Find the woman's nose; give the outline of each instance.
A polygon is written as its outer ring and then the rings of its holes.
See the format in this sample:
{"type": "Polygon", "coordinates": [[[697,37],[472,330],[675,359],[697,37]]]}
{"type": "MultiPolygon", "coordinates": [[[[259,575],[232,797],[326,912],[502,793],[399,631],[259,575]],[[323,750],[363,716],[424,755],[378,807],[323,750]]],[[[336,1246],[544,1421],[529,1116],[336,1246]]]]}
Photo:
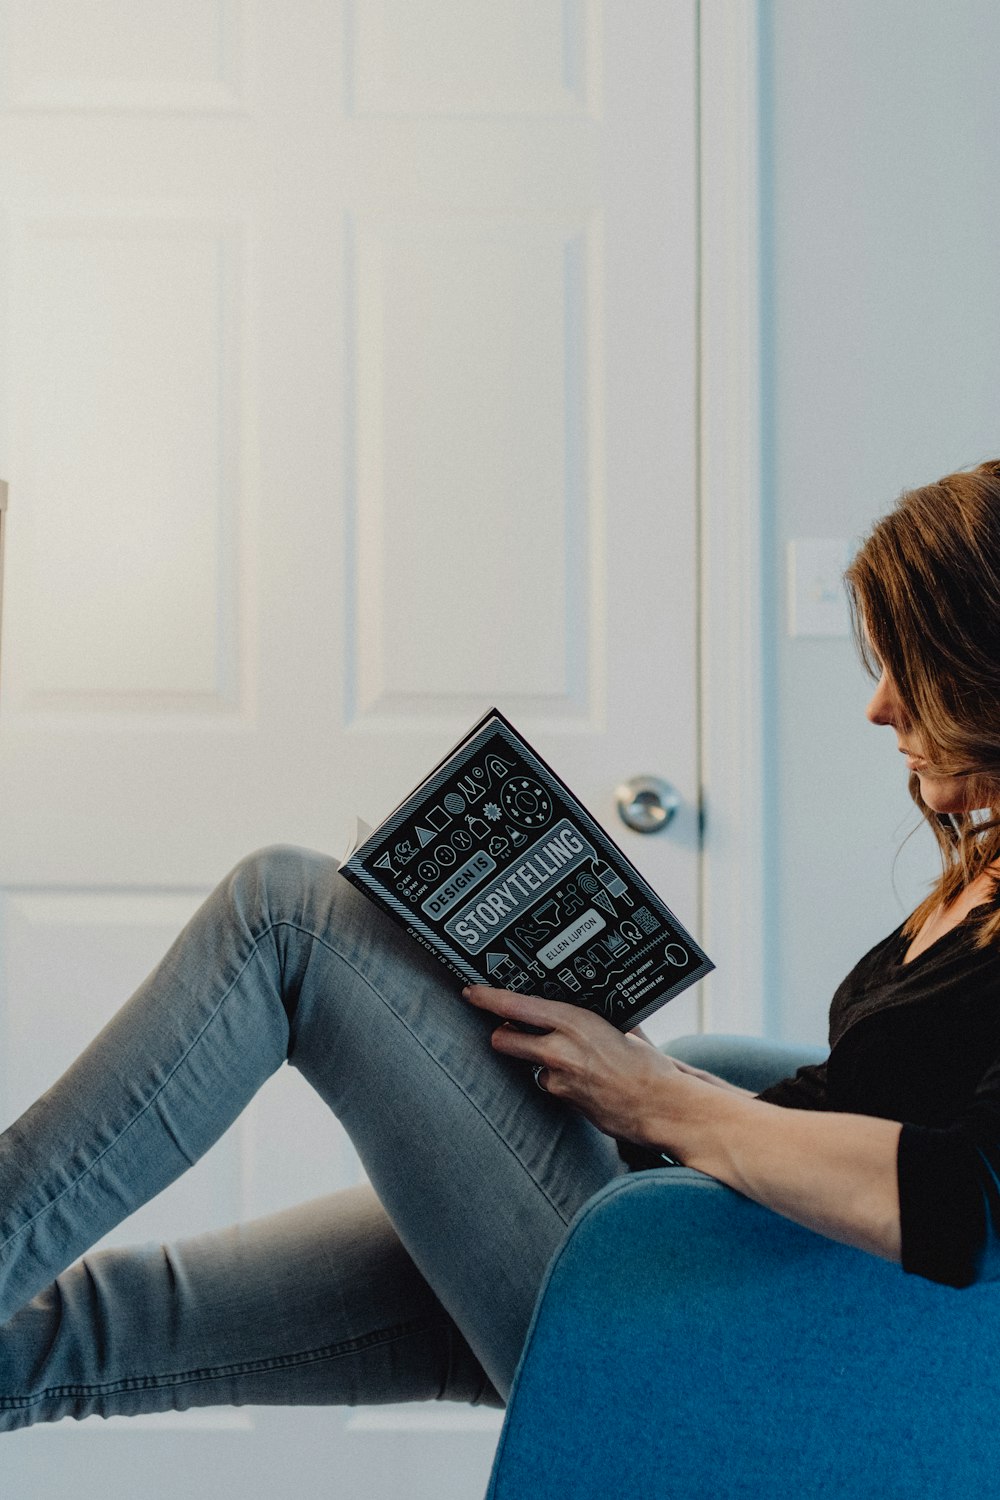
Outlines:
{"type": "Polygon", "coordinates": [[[866,716],[869,721],[878,725],[891,725],[896,721],[897,707],[893,692],[884,672],[880,678],[873,695],[866,708],[866,716]]]}

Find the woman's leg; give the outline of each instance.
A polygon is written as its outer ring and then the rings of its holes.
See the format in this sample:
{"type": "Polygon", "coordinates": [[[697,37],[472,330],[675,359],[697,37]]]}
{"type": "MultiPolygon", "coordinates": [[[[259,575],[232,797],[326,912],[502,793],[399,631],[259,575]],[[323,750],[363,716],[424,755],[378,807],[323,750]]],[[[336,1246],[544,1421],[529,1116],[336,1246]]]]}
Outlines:
{"type": "Polygon", "coordinates": [[[285,1056],[310,1081],[345,1125],[406,1251],[464,1336],[498,1392],[506,1398],[544,1269],[577,1209],[605,1182],[626,1169],[613,1143],[576,1112],[537,1090],[525,1065],[494,1052],[488,1038],[497,1021],[463,1002],[457,981],[339,875],[335,861],[301,850],[275,847],[245,859],[207,900],[154,971],[61,1079],[0,1137],[0,1322],[11,1317],[105,1232],[177,1177],[215,1142],[285,1056]]]}
{"type": "Polygon", "coordinates": [[[431,1399],[503,1405],[462,1335],[410,1260],[371,1187],[363,1184],[230,1229],[175,1242],[88,1253],[0,1327],[0,1432],[69,1417],[132,1415],[217,1404],[348,1405],[431,1399]]]}

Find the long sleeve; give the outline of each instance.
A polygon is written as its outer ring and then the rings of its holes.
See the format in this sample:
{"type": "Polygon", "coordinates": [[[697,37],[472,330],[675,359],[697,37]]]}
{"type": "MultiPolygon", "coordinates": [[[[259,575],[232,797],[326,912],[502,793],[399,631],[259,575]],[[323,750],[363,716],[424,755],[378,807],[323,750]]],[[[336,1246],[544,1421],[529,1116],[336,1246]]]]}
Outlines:
{"type": "Polygon", "coordinates": [[[986,1072],[967,1111],[953,1123],[940,1127],[904,1124],[900,1137],[898,1160],[903,1270],[958,1288],[982,1281],[1000,1280],[1000,1061],[986,1072]]]}
{"type": "Polygon", "coordinates": [[[804,1067],[756,1096],[762,1101],[792,1109],[873,1116],[901,1124],[896,1159],[903,1271],[957,1288],[1000,1279],[1000,943],[975,946],[976,925],[968,921],[950,929],[912,962],[904,962],[908,944],[902,925],[866,953],[836,989],[830,1009],[829,1056],[823,1064],[804,1067]]]}
{"type": "Polygon", "coordinates": [[[799,1068],[794,1076],[781,1080],[756,1096],[760,1100],[785,1107],[812,1110],[824,1110],[829,1108],[827,1080],[827,1063],[809,1065],[799,1068]]]}

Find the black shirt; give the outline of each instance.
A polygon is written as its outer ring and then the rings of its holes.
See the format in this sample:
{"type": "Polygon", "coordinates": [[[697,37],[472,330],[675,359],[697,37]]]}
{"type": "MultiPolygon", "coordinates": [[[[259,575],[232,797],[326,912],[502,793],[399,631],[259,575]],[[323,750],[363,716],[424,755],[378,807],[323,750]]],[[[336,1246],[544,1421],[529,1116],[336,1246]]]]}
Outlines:
{"type": "Polygon", "coordinates": [[[974,925],[965,920],[904,966],[902,959],[910,943],[899,928],[867,953],[838,987],[830,1008],[829,1057],[764,1091],[757,1097],[780,1106],[861,1114],[902,1122],[897,1161],[900,1202],[903,1270],[956,1287],[1000,1278],[1000,945],[974,948],[974,925]]]}

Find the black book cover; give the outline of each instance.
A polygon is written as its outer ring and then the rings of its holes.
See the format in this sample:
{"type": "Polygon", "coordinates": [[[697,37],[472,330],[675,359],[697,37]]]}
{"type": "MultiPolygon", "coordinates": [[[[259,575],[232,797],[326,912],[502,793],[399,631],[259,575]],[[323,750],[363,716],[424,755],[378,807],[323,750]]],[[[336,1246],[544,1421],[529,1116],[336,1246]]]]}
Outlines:
{"type": "Polygon", "coordinates": [[[466,982],[476,982],[585,1006],[626,1032],[715,966],[615,843],[498,709],[491,709],[402,803],[343,860],[340,872],[466,982]]]}

